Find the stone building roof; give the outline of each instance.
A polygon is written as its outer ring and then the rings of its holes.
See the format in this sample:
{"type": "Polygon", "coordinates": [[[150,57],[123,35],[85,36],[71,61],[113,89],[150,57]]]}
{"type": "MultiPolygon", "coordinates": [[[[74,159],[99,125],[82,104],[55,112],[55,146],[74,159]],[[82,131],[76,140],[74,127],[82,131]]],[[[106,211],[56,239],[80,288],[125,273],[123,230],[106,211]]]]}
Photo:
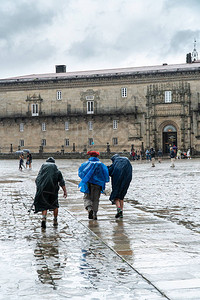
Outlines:
{"type": "Polygon", "coordinates": [[[126,68],[106,69],[96,70],[78,71],[58,73],[34,74],[0,79],[0,83],[5,83],[5,82],[9,83],[17,81],[20,82],[26,81],[41,80],[67,79],[84,78],[106,77],[113,76],[123,76],[132,75],[143,74],[164,73],[175,72],[196,71],[200,71],[200,60],[192,63],[174,64],[169,65],[167,64],[152,66],[130,67],[126,68]]]}

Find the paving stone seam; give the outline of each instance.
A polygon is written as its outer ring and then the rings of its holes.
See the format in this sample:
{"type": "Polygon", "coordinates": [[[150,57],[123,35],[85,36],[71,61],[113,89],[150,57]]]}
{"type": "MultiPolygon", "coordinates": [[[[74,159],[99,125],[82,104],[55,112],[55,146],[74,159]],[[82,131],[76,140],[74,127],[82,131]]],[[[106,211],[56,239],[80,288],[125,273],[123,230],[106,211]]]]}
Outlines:
{"type": "Polygon", "coordinates": [[[172,300],[154,284],[140,272],[135,268],[124,258],[119,254],[110,246],[101,238],[96,234],[82,222],[75,217],[71,212],[66,209],[66,212],[72,217],[85,228],[94,236],[99,240],[108,248],[118,256],[123,261],[135,272],[140,276],[150,285],[154,288],[164,297],[169,300],[172,300]]]}

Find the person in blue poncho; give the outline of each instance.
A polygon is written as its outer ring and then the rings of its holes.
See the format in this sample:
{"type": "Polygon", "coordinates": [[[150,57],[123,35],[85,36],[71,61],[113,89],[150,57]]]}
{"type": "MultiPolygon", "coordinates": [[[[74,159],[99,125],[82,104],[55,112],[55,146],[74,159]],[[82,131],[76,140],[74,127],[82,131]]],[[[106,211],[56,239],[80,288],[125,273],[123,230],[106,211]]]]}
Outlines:
{"type": "Polygon", "coordinates": [[[130,183],[132,179],[132,166],[128,158],[126,157],[121,157],[120,155],[116,154],[111,158],[112,162],[112,165],[108,167],[109,173],[110,177],[111,175],[112,191],[110,197],[112,204],[116,204],[117,208],[117,214],[114,216],[117,218],[123,218],[123,207],[124,201],[123,201],[129,187],[130,183]]]}
{"type": "Polygon", "coordinates": [[[79,183],[80,191],[84,193],[84,206],[85,208],[88,212],[88,218],[91,219],[97,220],[97,215],[99,203],[100,195],[105,189],[105,186],[106,182],[109,182],[109,175],[107,166],[105,165],[101,162],[100,161],[98,157],[99,156],[99,152],[94,151],[90,151],[86,154],[90,155],[90,157],[88,161],[83,163],[79,168],[78,173],[79,177],[83,180],[79,183]]]}

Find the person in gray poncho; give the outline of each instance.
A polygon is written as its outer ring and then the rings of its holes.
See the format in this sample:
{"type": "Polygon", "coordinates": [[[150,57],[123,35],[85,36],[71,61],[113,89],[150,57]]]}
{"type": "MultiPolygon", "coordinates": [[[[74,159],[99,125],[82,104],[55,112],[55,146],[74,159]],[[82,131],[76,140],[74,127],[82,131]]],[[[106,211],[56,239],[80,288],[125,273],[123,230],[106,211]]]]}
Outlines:
{"type": "Polygon", "coordinates": [[[54,158],[50,157],[46,161],[41,167],[35,182],[37,187],[36,194],[34,199],[35,213],[42,212],[42,222],[41,224],[42,228],[46,228],[46,222],[47,210],[53,210],[54,214],[54,221],[53,223],[56,227],[58,224],[57,220],[59,204],[58,201],[58,197],[59,185],[63,190],[65,199],[67,197],[67,193],[64,180],[61,172],[55,164],[54,158]]]}

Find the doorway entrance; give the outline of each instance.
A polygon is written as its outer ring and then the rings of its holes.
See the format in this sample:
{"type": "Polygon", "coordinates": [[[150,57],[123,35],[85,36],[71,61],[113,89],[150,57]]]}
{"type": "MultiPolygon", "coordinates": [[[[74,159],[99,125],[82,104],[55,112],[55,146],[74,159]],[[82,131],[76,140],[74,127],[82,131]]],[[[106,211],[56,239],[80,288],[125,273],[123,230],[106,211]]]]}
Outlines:
{"type": "Polygon", "coordinates": [[[168,125],[164,127],[163,132],[163,154],[166,154],[170,152],[170,147],[174,147],[173,146],[177,147],[177,132],[176,128],[172,125],[168,125]]]}

